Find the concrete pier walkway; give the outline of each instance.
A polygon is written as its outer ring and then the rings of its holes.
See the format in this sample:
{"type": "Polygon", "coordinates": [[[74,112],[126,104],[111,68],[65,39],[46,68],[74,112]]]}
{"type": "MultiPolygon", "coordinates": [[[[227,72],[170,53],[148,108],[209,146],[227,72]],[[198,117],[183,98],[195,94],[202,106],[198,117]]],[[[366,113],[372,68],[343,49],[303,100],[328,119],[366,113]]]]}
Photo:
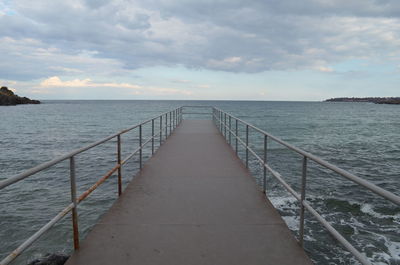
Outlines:
{"type": "Polygon", "coordinates": [[[256,265],[312,264],[303,250],[298,244],[280,216],[256,185],[254,179],[240,161],[210,120],[183,120],[176,130],[145,165],[142,170],[127,187],[123,194],[81,243],[81,249],[73,253],[66,265],[97,265],[151,265],[155,264],[170,265],[256,265]]]}

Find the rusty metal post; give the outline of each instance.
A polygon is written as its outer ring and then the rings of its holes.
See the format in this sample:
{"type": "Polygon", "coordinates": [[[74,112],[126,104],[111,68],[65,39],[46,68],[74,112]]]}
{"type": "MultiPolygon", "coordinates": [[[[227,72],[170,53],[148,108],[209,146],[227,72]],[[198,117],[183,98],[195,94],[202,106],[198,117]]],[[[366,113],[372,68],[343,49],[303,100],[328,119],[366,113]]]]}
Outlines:
{"type": "Polygon", "coordinates": [[[303,203],[305,199],[306,190],[305,192],[306,187],[307,167],[307,157],[305,156],[303,157],[302,174],[302,181],[301,192],[300,211],[300,219],[299,238],[299,242],[301,246],[303,246],[304,240],[304,212],[305,208],[303,203]]]}
{"type": "Polygon", "coordinates": [[[139,127],[139,148],[140,146],[139,153],[139,157],[140,169],[142,169],[142,124],[140,124],[139,127]]]}
{"type": "Polygon", "coordinates": [[[263,160],[264,158],[263,163],[264,163],[263,168],[263,193],[266,193],[266,173],[267,173],[265,164],[267,164],[267,135],[264,135],[264,155],[263,160]]]}
{"type": "Polygon", "coordinates": [[[118,135],[117,138],[117,162],[119,166],[118,171],[118,195],[121,196],[122,192],[122,176],[121,159],[121,135],[118,135]]]}
{"type": "Polygon", "coordinates": [[[152,145],[152,156],[154,153],[154,136],[155,138],[154,133],[154,119],[152,119],[152,130],[151,135],[152,141],[151,139],[152,145]]]}
{"type": "Polygon", "coordinates": [[[78,219],[77,208],[78,202],[77,204],[76,189],[76,182],[75,165],[75,161],[74,156],[70,156],[70,176],[71,196],[71,200],[74,205],[74,207],[72,210],[72,215],[73,233],[74,249],[77,250],[79,249],[79,240],[78,219]]]}

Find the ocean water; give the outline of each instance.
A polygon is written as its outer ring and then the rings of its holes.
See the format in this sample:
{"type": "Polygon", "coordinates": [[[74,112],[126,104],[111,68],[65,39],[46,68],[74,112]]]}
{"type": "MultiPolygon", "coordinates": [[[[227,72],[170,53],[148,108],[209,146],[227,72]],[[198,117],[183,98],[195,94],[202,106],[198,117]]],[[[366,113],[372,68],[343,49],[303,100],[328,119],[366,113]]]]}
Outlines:
{"type": "MultiPolygon", "coordinates": [[[[0,179],[8,178],[25,170],[95,141],[168,110],[183,105],[212,105],[230,113],[302,149],[312,153],[379,186],[400,195],[400,106],[365,103],[285,102],[195,101],[45,101],[40,105],[25,105],[10,107],[0,107],[0,179]]],[[[348,240],[375,264],[400,264],[400,208],[338,175],[309,161],[307,185],[307,200],[348,240]]],[[[68,160],[0,191],[0,260],[53,217],[70,202],[70,192],[68,160]]],[[[352,255],[345,251],[311,215],[306,214],[305,249],[316,264],[357,264],[352,255]]],[[[85,190],[112,168],[116,161],[116,144],[114,140],[76,156],[78,195],[85,190]]],[[[117,183],[114,175],[79,205],[79,227],[82,239],[100,217],[112,204],[117,197],[117,183]]],[[[72,249],[71,219],[67,216],[16,260],[14,264],[24,264],[46,253],[62,252],[69,253],[72,249]]],[[[279,172],[295,190],[300,191],[301,179],[302,157],[278,144],[268,142],[268,160],[272,168],[279,172]]],[[[297,237],[299,220],[299,205],[271,175],[267,177],[267,194],[293,232],[297,237]]],[[[132,131],[123,136],[123,158],[138,146],[138,131],[132,131]]],[[[124,187],[138,170],[137,157],[128,162],[123,171],[124,187]]],[[[252,148],[262,154],[263,136],[251,130],[250,141],[252,148]]],[[[251,155],[250,170],[261,185],[262,170],[251,155]]],[[[239,125],[239,133],[243,138],[246,129],[239,125]]],[[[244,158],[244,149],[239,147],[239,155],[244,158]]],[[[146,149],[144,157],[150,157],[150,149],[146,149]]],[[[150,128],[146,127],[143,134],[148,136],[150,128]]],[[[205,118],[196,115],[187,118],[205,118]]]]}

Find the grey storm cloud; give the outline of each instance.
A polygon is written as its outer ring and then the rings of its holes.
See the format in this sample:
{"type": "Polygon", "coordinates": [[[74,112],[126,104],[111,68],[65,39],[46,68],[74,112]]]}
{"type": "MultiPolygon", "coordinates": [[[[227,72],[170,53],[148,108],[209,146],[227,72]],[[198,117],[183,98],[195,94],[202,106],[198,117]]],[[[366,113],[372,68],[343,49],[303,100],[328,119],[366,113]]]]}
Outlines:
{"type": "Polygon", "coordinates": [[[236,72],[258,72],[272,70],[326,69],[327,65],[350,59],[398,60],[400,49],[400,1],[378,0],[315,0],[227,1],[159,1],[145,0],[139,1],[75,0],[67,1],[41,0],[35,1],[17,0],[7,5],[8,12],[0,11],[0,78],[21,80],[45,77],[50,75],[74,73],[73,69],[103,74],[113,72],[118,68],[121,72],[144,67],[182,65],[189,68],[217,70],[236,72]]]}

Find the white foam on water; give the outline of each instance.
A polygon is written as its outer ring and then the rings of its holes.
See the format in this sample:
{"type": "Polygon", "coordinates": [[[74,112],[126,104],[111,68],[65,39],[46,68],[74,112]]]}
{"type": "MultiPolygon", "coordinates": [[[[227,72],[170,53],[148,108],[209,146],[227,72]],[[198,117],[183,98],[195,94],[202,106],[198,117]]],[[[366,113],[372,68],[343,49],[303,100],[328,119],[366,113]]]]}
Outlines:
{"type": "Polygon", "coordinates": [[[298,206],[297,208],[296,202],[297,204],[297,199],[292,197],[280,197],[276,196],[278,197],[269,197],[269,199],[274,206],[275,208],[283,210],[284,209],[290,209],[297,210],[298,206]]]}
{"type": "Polygon", "coordinates": [[[299,230],[299,218],[296,216],[284,216],[282,217],[289,228],[290,230],[295,231],[299,230]]]}
{"type": "Polygon", "coordinates": [[[400,262],[400,242],[394,241],[392,241],[383,235],[378,234],[373,232],[368,232],[372,234],[377,238],[381,238],[384,242],[384,244],[387,248],[387,252],[381,251],[383,252],[374,252],[372,256],[373,256],[374,259],[383,260],[386,262],[377,262],[376,260],[374,264],[389,264],[390,260],[395,260],[396,262],[400,262]]]}
{"type": "Polygon", "coordinates": [[[367,204],[362,204],[360,210],[364,213],[368,214],[376,218],[382,219],[387,218],[393,218],[394,221],[399,222],[400,222],[400,212],[399,214],[391,215],[387,215],[376,212],[371,204],[365,203],[367,204]]]}
{"type": "Polygon", "coordinates": [[[394,258],[399,261],[400,261],[400,242],[388,241],[386,241],[385,244],[387,246],[390,256],[394,258]]]}

